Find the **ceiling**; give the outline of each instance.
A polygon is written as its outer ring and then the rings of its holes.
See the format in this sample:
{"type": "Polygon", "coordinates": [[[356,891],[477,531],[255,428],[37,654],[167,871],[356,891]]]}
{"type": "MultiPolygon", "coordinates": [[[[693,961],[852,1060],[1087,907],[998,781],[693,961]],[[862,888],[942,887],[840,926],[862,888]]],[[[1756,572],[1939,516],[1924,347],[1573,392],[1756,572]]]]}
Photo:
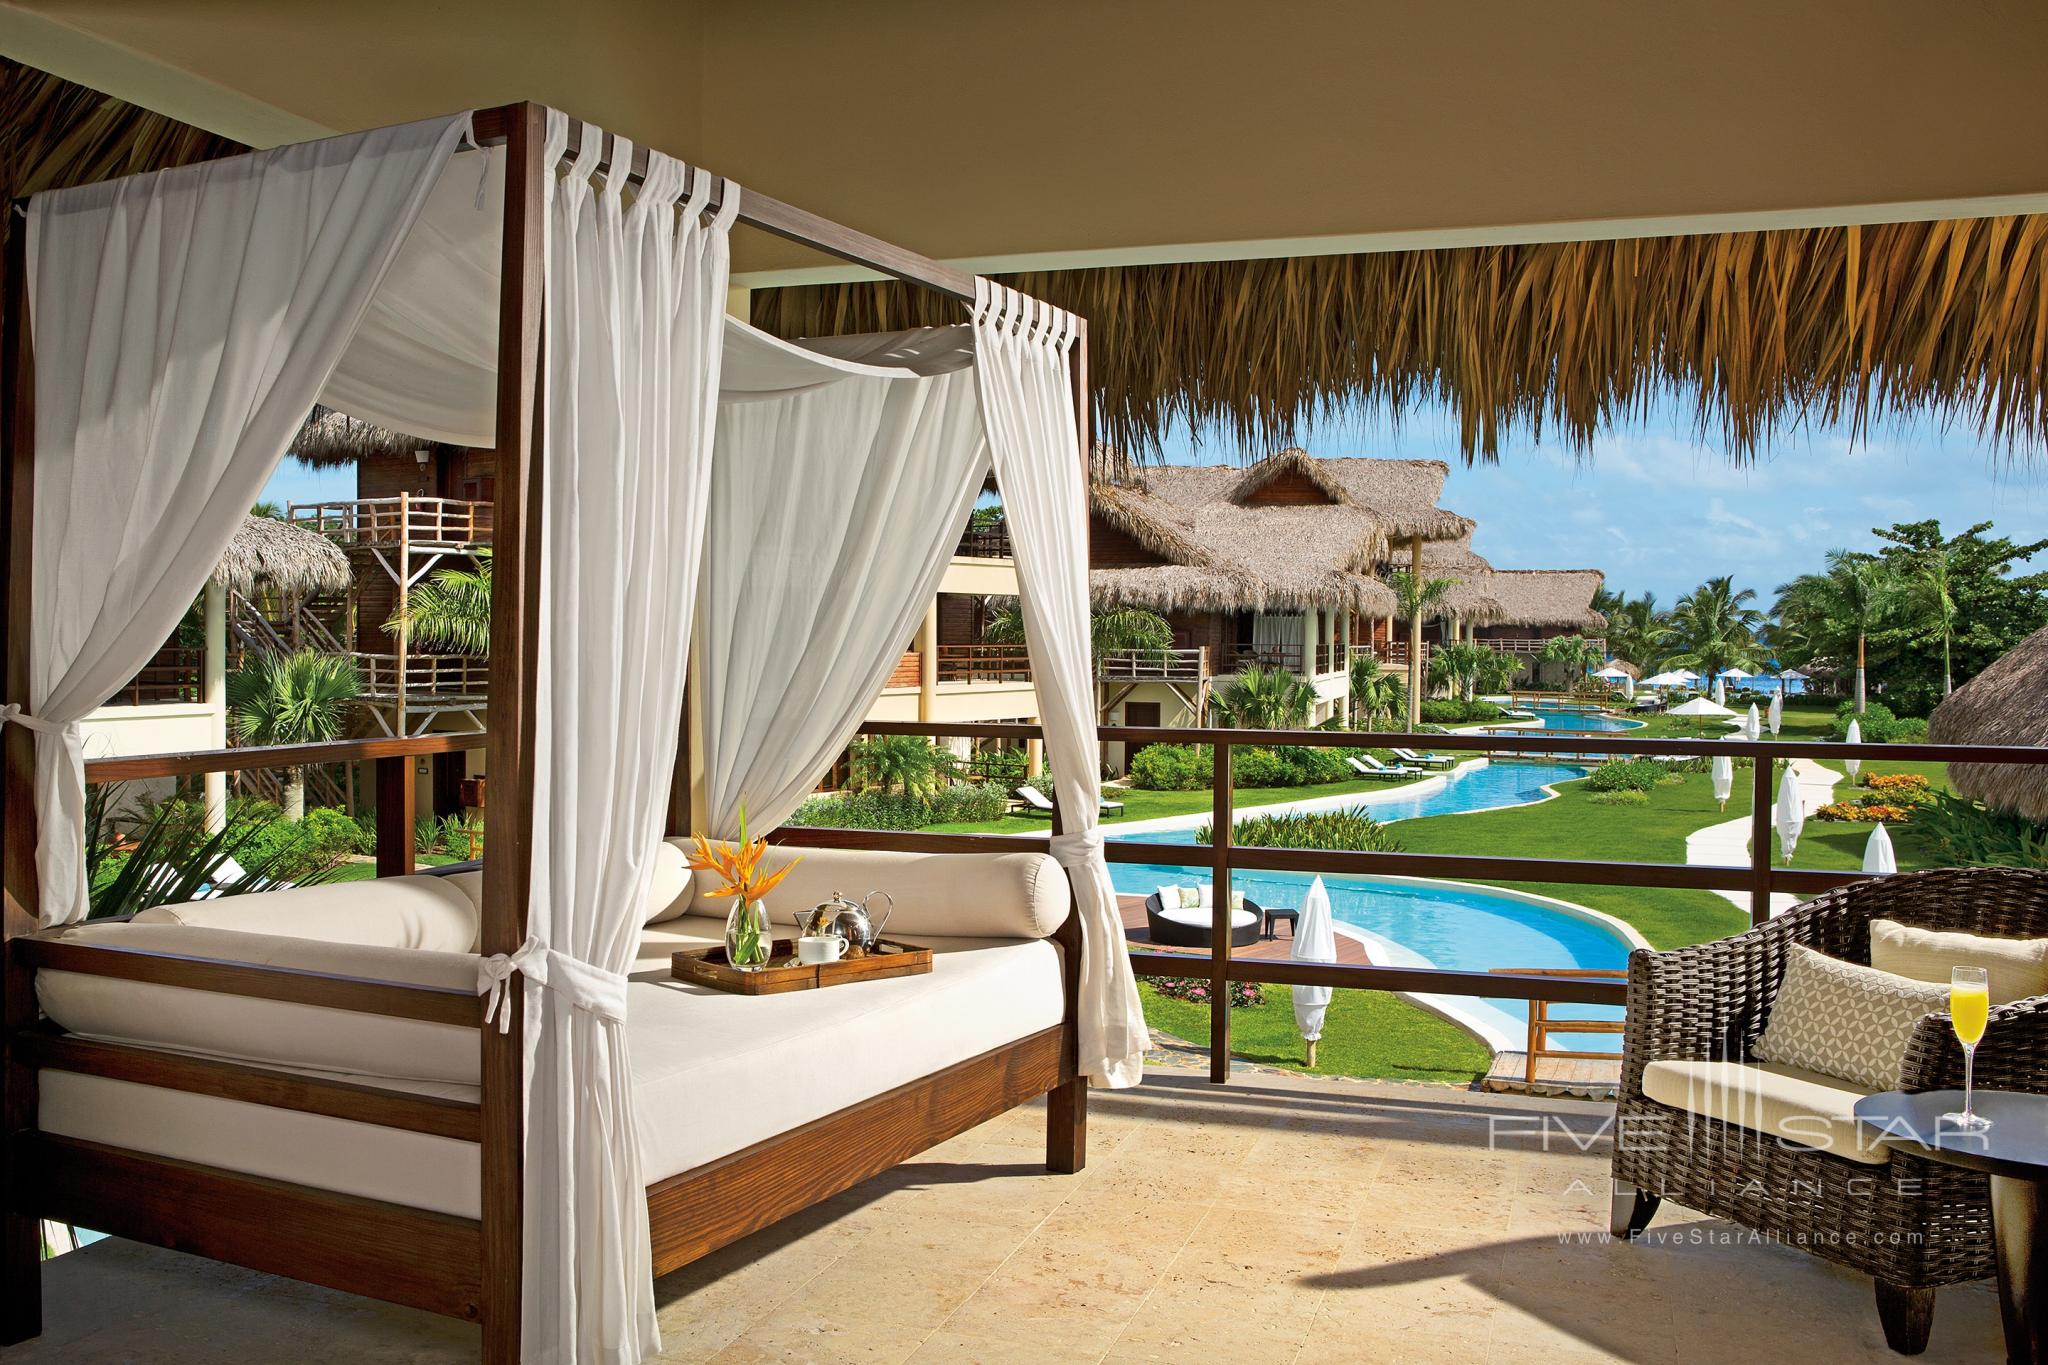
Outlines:
{"type": "MultiPolygon", "coordinates": [[[[905,246],[984,269],[1258,256],[2048,210],[2048,104],[2039,94],[2048,5],[1888,0],[1645,5],[1633,0],[1255,5],[1212,0],[1035,0],[1035,4],[910,0],[638,0],[634,3],[451,0],[26,0],[0,4],[0,52],[238,139],[266,144],[518,99],[538,99],[905,246]]],[[[735,264],[755,281],[844,277],[793,246],[751,235],[735,264]]]]}

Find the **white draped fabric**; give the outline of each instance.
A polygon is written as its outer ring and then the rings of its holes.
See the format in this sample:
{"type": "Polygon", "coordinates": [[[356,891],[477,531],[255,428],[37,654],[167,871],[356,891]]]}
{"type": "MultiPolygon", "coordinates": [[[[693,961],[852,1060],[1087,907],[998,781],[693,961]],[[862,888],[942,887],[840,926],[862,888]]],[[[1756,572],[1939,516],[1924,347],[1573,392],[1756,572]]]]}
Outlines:
{"type": "MultiPolygon", "coordinates": [[[[577,162],[549,190],[545,287],[540,635],[536,672],[532,882],[526,943],[515,957],[484,960],[485,987],[514,965],[524,972],[526,1110],[523,1357],[528,1361],[631,1365],[657,1349],[646,1203],[629,1085],[623,973],[633,958],[665,816],[680,723],[685,653],[701,555],[736,188],[725,184],[716,219],[701,216],[713,185],[701,171],[687,188],[681,163],[653,153],[637,196],[622,203],[621,176],[594,186],[590,178],[603,138],[587,125],[577,162]]],[[[558,164],[567,142],[567,121],[549,113],[546,165],[558,164]]],[[[612,154],[623,163],[632,148],[621,138],[612,154]]]]}
{"type": "Polygon", "coordinates": [[[1028,651],[1064,832],[1053,838],[1053,851],[1072,882],[1083,942],[1078,965],[1080,1072],[1098,1083],[1118,1088],[1138,1083],[1148,1036],[1098,829],[1100,782],[1088,589],[1088,520],[1082,451],[1075,419],[1069,350],[1076,334],[1073,316],[981,279],[974,318],[975,368],[992,457],[1014,545],[1028,651]]]}
{"type": "MultiPolygon", "coordinates": [[[[1337,949],[1332,911],[1326,887],[1321,877],[1317,876],[1303,899],[1290,950],[1291,960],[1318,963],[1335,963],[1337,949]]],[[[1319,1042],[1328,1006],[1333,998],[1333,987],[1296,984],[1291,987],[1292,1005],[1300,1034],[1305,1042],[1319,1042]]]]}
{"type": "Polygon", "coordinates": [[[706,833],[728,838],[736,834],[742,810],[752,828],[771,829],[792,813],[851,739],[932,600],[989,467],[974,377],[960,368],[928,378],[798,351],[783,355],[751,347],[744,375],[729,378],[720,411],[695,646],[705,805],[697,814],[706,833]]]}
{"type": "Polygon", "coordinates": [[[28,275],[36,392],[31,676],[25,712],[10,706],[5,717],[36,729],[41,918],[53,925],[85,915],[83,765],[78,723],[134,675],[191,606],[360,324],[448,156],[469,127],[466,114],[35,196],[28,205],[28,275]]]}

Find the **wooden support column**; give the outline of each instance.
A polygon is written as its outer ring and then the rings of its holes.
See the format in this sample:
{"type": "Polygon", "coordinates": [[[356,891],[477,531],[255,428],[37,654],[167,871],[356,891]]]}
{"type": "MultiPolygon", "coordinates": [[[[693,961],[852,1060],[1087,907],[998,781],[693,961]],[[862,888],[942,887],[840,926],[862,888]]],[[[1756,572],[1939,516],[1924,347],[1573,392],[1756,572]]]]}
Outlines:
{"type": "MultiPolygon", "coordinates": [[[[18,1343],[41,1333],[41,1221],[22,1212],[30,1179],[26,1158],[27,1137],[37,1122],[37,1075],[13,1042],[38,1019],[32,972],[15,940],[34,931],[38,922],[38,887],[35,863],[34,755],[32,732],[16,724],[0,727],[4,772],[0,774],[0,934],[5,963],[0,965],[0,1069],[0,1344],[18,1343]]],[[[27,705],[30,669],[34,462],[33,358],[26,276],[26,227],[17,219],[11,224],[5,266],[5,318],[0,323],[0,373],[8,377],[3,447],[0,451],[0,534],[5,534],[6,585],[0,596],[4,637],[4,700],[27,705]]]]}
{"type": "Polygon", "coordinates": [[[416,784],[413,774],[415,760],[406,755],[374,759],[376,807],[375,843],[376,875],[381,878],[411,874],[415,869],[413,832],[416,815],[416,784]]]}
{"type": "MultiPolygon", "coordinates": [[[[496,407],[497,469],[493,512],[494,550],[487,757],[489,780],[480,947],[484,954],[511,954],[524,940],[531,868],[535,682],[539,635],[542,439],[541,406],[543,239],[544,109],[527,102],[508,108],[496,407]]],[[[516,1365],[520,1354],[523,1194],[523,981],[512,978],[510,1028],[502,1033],[495,1022],[482,1029],[482,1358],[485,1365],[516,1365]]]]}
{"type": "MultiPolygon", "coordinates": [[[[1425,681],[1425,674],[1421,662],[1421,647],[1422,625],[1419,610],[1411,615],[1408,625],[1408,670],[1407,729],[1413,733],[1419,726],[1421,694],[1425,681]]],[[[1423,559],[1423,537],[1418,534],[1410,538],[1410,573],[1418,592],[1425,581],[1423,559]]]]}
{"type": "Polygon", "coordinates": [[[1231,882],[1230,853],[1234,835],[1232,750],[1227,743],[1218,743],[1213,748],[1212,785],[1212,927],[1210,1080],[1219,1085],[1227,1082],[1230,1070],[1231,1030],[1228,975],[1231,952],[1231,882]]]}
{"type": "Polygon", "coordinates": [[[1753,790],[1753,809],[1751,815],[1751,917],[1753,926],[1765,923],[1770,915],[1770,895],[1772,842],[1773,760],[1759,756],[1753,760],[1752,784],[1753,790]]]}

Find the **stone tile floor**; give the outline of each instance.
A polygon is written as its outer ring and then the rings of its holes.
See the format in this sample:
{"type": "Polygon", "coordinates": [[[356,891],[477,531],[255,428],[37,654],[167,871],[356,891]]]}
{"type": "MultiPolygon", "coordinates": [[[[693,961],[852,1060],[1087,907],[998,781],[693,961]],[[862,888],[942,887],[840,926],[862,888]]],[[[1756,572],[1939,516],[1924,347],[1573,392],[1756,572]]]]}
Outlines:
{"type": "MultiPolygon", "coordinates": [[[[1666,1207],[1643,1245],[1610,1242],[1602,1106],[1468,1093],[1440,1087],[1322,1080],[1246,1070],[1221,1089],[1167,1059],[1139,1091],[1093,1097],[1088,1170],[1070,1178],[1043,1172],[1041,1108],[1019,1109],[815,1209],[659,1282],[665,1361],[975,1362],[1584,1360],[1714,1362],[1887,1360],[1867,1282],[1794,1250],[1746,1242],[1732,1226],[1666,1207]]],[[[474,1360],[476,1333],[461,1324],[131,1244],[106,1241],[53,1262],[46,1271],[47,1334],[0,1355],[9,1365],[104,1365],[109,1362],[380,1365],[474,1360]]],[[[1943,1291],[1927,1362],[1998,1358],[1996,1297],[1986,1284],[1943,1291]]]]}

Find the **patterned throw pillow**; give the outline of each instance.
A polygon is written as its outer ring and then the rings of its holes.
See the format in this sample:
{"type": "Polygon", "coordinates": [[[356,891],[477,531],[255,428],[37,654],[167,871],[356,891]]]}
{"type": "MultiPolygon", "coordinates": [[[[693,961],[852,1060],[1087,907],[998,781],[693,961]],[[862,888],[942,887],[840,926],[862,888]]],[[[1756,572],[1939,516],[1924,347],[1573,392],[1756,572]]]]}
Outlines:
{"type": "Polygon", "coordinates": [[[1765,1030],[1752,1051],[1758,1059],[1834,1075],[1872,1092],[1898,1087],[1906,1045],[1921,1016],[1948,1008],[1948,988],[1831,958],[1802,945],[1794,945],[1765,1030]]]}

